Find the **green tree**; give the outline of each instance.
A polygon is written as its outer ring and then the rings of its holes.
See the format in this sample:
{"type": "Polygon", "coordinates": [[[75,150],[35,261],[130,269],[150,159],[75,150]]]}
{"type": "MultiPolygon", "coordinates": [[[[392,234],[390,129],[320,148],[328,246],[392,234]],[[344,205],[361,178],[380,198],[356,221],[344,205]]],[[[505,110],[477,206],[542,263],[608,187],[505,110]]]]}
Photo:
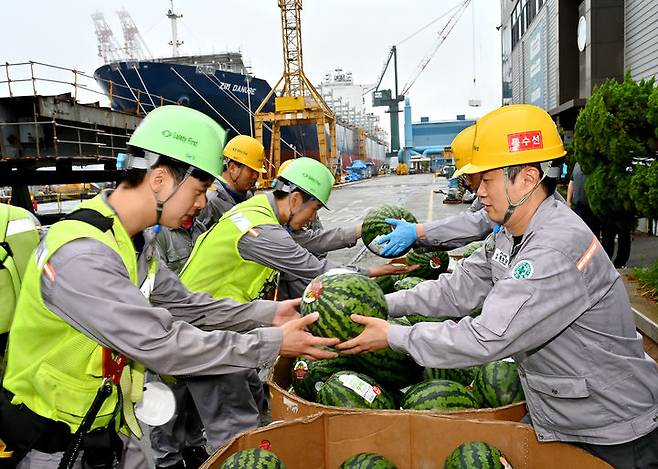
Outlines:
{"type": "Polygon", "coordinates": [[[646,216],[646,212],[637,201],[648,192],[646,185],[652,182],[645,172],[651,166],[645,163],[655,156],[656,138],[654,119],[658,120],[658,100],[654,86],[654,79],[635,82],[627,71],[623,83],[610,79],[594,90],[591,98],[578,116],[574,132],[574,156],[588,176],[585,188],[591,209],[600,219],[614,223],[621,229],[632,229],[639,214],[646,216]]]}

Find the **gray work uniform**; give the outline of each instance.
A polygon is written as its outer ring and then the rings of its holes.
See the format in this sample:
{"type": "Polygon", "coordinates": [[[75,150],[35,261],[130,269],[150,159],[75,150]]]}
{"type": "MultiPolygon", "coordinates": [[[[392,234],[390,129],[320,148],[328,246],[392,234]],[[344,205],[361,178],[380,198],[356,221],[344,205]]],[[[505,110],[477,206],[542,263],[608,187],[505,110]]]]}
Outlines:
{"type": "Polygon", "coordinates": [[[439,368],[462,368],[512,356],[517,364],[534,428],[540,441],[565,441],[605,445],[619,444],[635,440],[658,427],[658,366],[646,354],[635,326],[627,293],[620,277],[592,232],[565,204],[550,196],[538,208],[517,246],[505,229],[487,239],[484,247],[459,264],[451,275],[441,275],[438,280],[424,282],[413,289],[386,295],[390,314],[397,317],[408,314],[464,316],[482,306],[482,314],[477,318],[465,317],[457,323],[422,323],[412,327],[390,326],[388,339],[392,348],[409,353],[419,364],[439,368]]]}
{"type": "MultiPolygon", "coordinates": [[[[425,239],[418,239],[416,243],[420,246],[449,251],[464,246],[472,242],[484,240],[496,224],[490,220],[478,196],[468,208],[468,209],[456,215],[431,222],[423,224],[426,236],[425,239]]],[[[553,196],[556,200],[565,203],[564,199],[559,193],[555,192],[553,196]]]]}
{"type": "MultiPolygon", "coordinates": [[[[89,238],[81,238],[65,244],[49,259],[56,276],[53,282],[45,274],[41,280],[41,292],[45,305],[73,327],[101,345],[118,351],[160,373],[171,375],[220,375],[272,364],[280,348],[282,338],[281,329],[263,326],[270,325],[277,308],[274,302],[258,301],[247,304],[240,304],[228,299],[215,300],[209,294],[189,292],[180,282],[177,276],[161,262],[154,280],[149,302],[131,280],[120,256],[102,242],[89,238]]],[[[140,286],[147,277],[149,259],[156,255],[152,243],[147,243],[138,260],[138,277],[140,286]]],[[[140,467],[137,462],[123,460],[123,467],[140,467]]]]}
{"type": "MultiPolygon", "coordinates": [[[[339,227],[325,230],[317,217],[316,217],[308,228],[291,232],[290,235],[296,242],[320,260],[324,259],[328,252],[353,246],[357,243],[356,231],[356,227],[348,228],[343,228],[339,227]]],[[[278,283],[278,299],[282,300],[301,297],[308,283],[308,280],[290,274],[286,271],[281,271],[278,283]]]]}
{"type": "MultiPolygon", "coordinates": [[[[243,259],[250,260],[269,267],[281,273],[285,273],[287,279],[299,280],[304,287],[315,277],[333,268],[345,267],[325,259],[319,259],[303,246],[307,245],[312,249],[320,250],[319,244],[323,242],[331,247],[355,245],[356,241],[356,228],[329,230],[318,232],[307,231],[295,238],[280,224],[260,225],[253,228],[258,236],[242,236],[238,242],[238,251],[243,259]]],[[[267,197],[277,217],[279,216],[273,193],[268,193],[267,197]]],[[[367,270],[353,269],[362,274],[369,275],[367,270]]]]}
{"type": "MultiPolygon", "coordinates": [[[[205,429],[208,445],[213,449],[219,448],[231,438],[242,431],[258,427],[259,415],[266,403],[260,379],[254,370],[245,370],[239,372],[217,376],[200,376],[192,378],[180,379],[171,387],[177,398],[177,402],[182,410],[167,424],[153,429],[151,437],[156,463],[163,466],[172,465],[182,460],[182,449],[186,446],[199,446],[202,442],[194,425],[197,414],[202,425],[205,429]]],[[[167,261],[175,263],[176,273],[180,273],[192,250],[193,244],[197,237],[215,224],[225,212],[231,209],[237,202],[220,181],[216,180],[212,190],[207,191],[208,202],[194,222],[191,232],[183,229],[169,230],[164,227],[156,237],[158,252],[166,256],[167,261]]]]}

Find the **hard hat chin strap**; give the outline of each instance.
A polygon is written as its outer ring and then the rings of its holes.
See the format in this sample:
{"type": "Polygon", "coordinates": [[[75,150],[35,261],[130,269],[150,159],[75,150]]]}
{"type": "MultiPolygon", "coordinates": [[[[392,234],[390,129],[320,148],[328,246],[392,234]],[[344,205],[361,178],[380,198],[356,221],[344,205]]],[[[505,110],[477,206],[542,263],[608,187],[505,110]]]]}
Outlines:
{"type": "Polygon", "coordinates": [[[508,207],[506,211],[503,219],[499,225],[505,225],[509,221],[515,210],[515,209],[524,204],[541,184],[545,177],[546,178],[548,173],[544,170],[542,177],[538,183],[531,190],[515,203],[512,202],[508,191],[510,184],[509,167],[504,167],[503,170],[505,193],[508,203],[508,207]]]}
{"type": "Polygon", "coordinates": [[[195,168],[194,166],[189,166],[184,176],[180,182],[176,186],[173,191],[164,201],[160,201],[156,193],[152,190],[156,203],[156,224],[160,224],[160,222],[164,206],[178,191],[185,182],[191,175],[195,168]]]}

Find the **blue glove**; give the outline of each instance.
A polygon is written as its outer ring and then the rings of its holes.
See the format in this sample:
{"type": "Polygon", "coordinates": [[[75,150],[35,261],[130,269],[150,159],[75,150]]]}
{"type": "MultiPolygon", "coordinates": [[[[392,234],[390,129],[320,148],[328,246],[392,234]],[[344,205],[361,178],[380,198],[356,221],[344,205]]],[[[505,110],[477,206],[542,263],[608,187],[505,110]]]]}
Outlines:
{"type": "Polygon", "coordinates": [[[386,244],[381,250],[381,255],[386,257],[398,255],[417,241],[416,224],[407,222],[406,220],[401,220],[390,218],[386,218],[385,222],[393,225],[395,229],[389,234],[381,236],[376,239],[377,244],[386,244]]]}

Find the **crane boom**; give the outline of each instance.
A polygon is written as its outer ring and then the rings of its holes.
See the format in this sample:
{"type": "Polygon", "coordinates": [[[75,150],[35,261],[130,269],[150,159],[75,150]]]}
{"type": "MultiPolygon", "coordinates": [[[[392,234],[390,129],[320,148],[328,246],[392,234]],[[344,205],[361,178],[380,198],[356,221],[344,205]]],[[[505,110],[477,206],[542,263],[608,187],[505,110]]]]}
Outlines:
{"type": "Polygon", "coordinates": [[[425,57],[420,62],[415,72],[409,80],[404,86],[401,93],[403,96],[407,94],[420,75],[427,66],[438,50],[450,34],[465,11],[470,4],[472,0],[465,0],[453,14],[438,35],[438,40],[425,57]]]}

